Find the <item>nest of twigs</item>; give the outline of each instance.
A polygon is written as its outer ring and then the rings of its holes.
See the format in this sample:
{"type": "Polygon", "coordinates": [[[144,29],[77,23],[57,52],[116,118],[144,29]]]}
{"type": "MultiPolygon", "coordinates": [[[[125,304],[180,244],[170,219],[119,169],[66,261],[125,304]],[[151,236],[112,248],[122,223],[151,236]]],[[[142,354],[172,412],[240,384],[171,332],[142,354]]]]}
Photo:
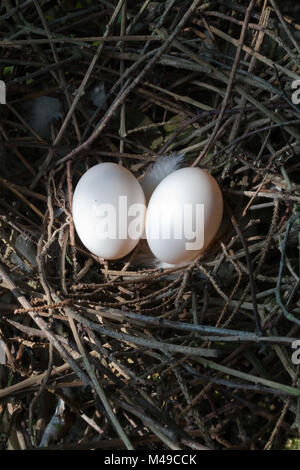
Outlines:
{"type": "Polygon", "coordinates": [[[99,449],[280,449],[297,447],[300,428],[300,396],[297,345],[300,324],[299,283],[299,221],[297,209],[300,198],[299,143],[300,104],[295,81],[300,78],[300,9],[296,2],[268,0],[164,1],[18,1],[9,9],[4,1],[0,14],[0,76],[6,86],[6,104],[0,104],[0,417],[1,448],[28,449],[33,447],[99,449]],[[141,179],[157,156],[174,152],[185,153],[184,164],[206,168],[219,181],[226,203],[221,234],[208,251],[186,267],[162,269],[145,265],[138,258],[139,247],[125,259],[107,262],[88,253],[75,234],[70,208],[74,186],[85,170],[100,161],[120,162],[141,179]]]}

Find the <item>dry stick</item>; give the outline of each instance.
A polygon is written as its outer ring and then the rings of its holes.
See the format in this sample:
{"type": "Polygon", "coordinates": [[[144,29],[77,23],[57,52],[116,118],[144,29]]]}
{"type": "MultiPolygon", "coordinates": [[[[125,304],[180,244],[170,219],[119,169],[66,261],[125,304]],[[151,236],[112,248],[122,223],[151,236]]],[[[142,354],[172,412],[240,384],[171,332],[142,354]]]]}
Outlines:
{"type": "Polygon", "coordinates": [[[12,9],[10,3],[9,6],[9,11],[5,14],[1,16],[0,17],[0,23],[3,21],[8,19],[13,16],[20,10],[32,2],[32,0],[27,0],[13,8],[12,9]]]}
{"type": "Polygon", "coordinates": [[[70,30],[73,30],[79,26],[90,22],[91,20],[94,21],[99,18],[104,17],[113,10],[113,8],[109,8],[98,11],[101,7],[101,4],[94,7],[88,8],[88,11],[80,8],[80,11],[65,16],[57,19],[50,22],[50,26],[53,31],[58,34],[68,34],[70,30]],[[62,23],[65,23],[74,18],[75,21],[69,24],[61,26],[56,27],[56,24],[61,22],[59,20],[60,18],[62,23]],[[78,16],[85,15],[83,14],[88,13],[82,18],[76,21],[75,18],[78,16]]]}
{"type": "MultiPolygon", "coordinates": [[[[237,118],[235,125],[233,126],[233,130],[230,136],[230,141],[234,140],[238,133],[240,126],[243,114],[244,114],[244,108],[246,104],[247,100],[246,96],[242,96],[240,103],[241,110],[237,118]]],[[[254,47],[254,52],[259,52],[264,36],[264,31],[258,31],[254,47]]],[[[264,25],[267,23],[269,16],[269,10],[265,14],[266,8],[267,0],[264,0],[264,4],[260,18],[259,23],[264,25]]],[[[256,59],[253,54],[251,57],[250,63],[248,67],[248,73],[252,73],[254,69],[256,63],[256,59]]]]}
{"type": "Polygon", "coordinates": [[[0,263],[0,276],[7,287],[15,297],[22,306],[23,308],[28,309],[28,313],[33,320],[39,327],[48,339],[53,345],[64,360],[73,370],[78,376],[82,382],[86,385],[90,385],[90,381],[83,370],[81,368],[57,338],[55,334],[50,330],[47,323],[35,312],[30,310],[32,308],[30,304],[25,297],[19,290],[16,285],[7,274],[5,269],[2,263],[0,263]]]}
{"type": "Polygon", "coordinates": [[[281,293],[281,283],[284,266],[285,258],[286,247],[289,233],[294,222],[298,220],[300,216],[300,212],[296,212],[296,214],[292,216],[288,222],[282,244],[281,251],[281,255],[279,271],[277,279],[275,295],[277,304],[280,306],[285,317],[289,320],[300,326],[300,320],[293,315],[293,314],[288,311],[282,300],[281,293]]]}
{"type": "Polygon", "coordinates": [[[67,292],[66,283],[65,277],[66,271],[65,263],[67,246],[68,245],[69,233],[68,229],[67,228],[65,232],[62,236],[62,241],[60,253],[60,269],[59,267],[61,282],[61,287],[62,291],[66,296],[67,292]]]}
{"type": "Polygon", "coordinates": [[[80,408],[76,406],[74,402],[69,399],[65,394],[60,391],[55,387],[47,386],[47,391],[57,397],[64,401],[64,402],[70,409],[74,414],[78,414],[80,417],[82,419],[89,425],[97,432],[101,435],[103,434],[104,430],[99,427],[95,422],[94,419],[90,418],[85,414],[83,412],[80,408]]]}
{"type": "MultiPolygon", "coordinates": [[[[69,232],[70,238],[70,244],[72,257],[73,267],[73,281],[75,281],[77,274],[77,259],[76,254],[75,231],[73,219],[73,218],[70,218],[69,232]]],[[[69,210],[71,214],[72,212],[73,189],[72,183],[71,162],[71,161],[68,161],[66,167],[67,165],[67,178],[68,196],[69,210]]]]}
{"type": "Polygon", "coordinates": [[[298,41],[295,39],[290,30],[288,26],[277,5],[275,0],[270,0],[270,2],[272,5],[283,27],[290,40],[291,41],[298,52],[299,56],[300,54],[300,49],[298,41]]]}
{"type": "MultiPolygon", "coordinates": [[[[218,4],[222,4],[231,7],[233,11],[236,11],[241,13],[245,12],[246,8],[243,6],[239,5],[235,2],[228,0],[216,0],[218,4]]],[[[292,24],[294,29],[298,30],[299,32],[300,28],[300,24],[294,23],[292,18],[288,16],[284,16],[284,20],[290,24],[292,24]]],[[[257,12],[253,12],[251,16],[253,17],[251,18],[255,18],[259,19],[259,15],[257,12]]],[[[272,20],[271,26],[276,29],[277,24],[276,20],[272,20]]]]}
{"type": "MultiPolygon", "coordinates": [[[[277,67],[279,71],[283,73],[284,75],[293,79],[297,79],[298,77],[297,73],[289,68],[283,66],[271,59],[253,50],[249,46],[243,45],[242,49],[247,53],[254,56],[262,63],[266,66],[272,68],[277,67]]],[[[239,40],[235,39],[231,36],[227,34],[215,27],[211,26],[211,31],[222,39],[238,47],[239,43],[239,40]]],[[[272,79],[273,80],[275,79],[274,75],[272,79]]]]}
{"type": "Polygon", "coordinates": [[[249,281],[253,308],[255,327],[258,336],[262,336],[262,333],[256,297],[256,291],[255,284],[252,267],[247,244],[243,234],[231,210],[227,204],[227,208],[229,211],[231,221],[242,243],[245,253],[248,269],[249,281]]]}
{"type": "MultiPolygon", "coordinates": [[[[61,67],[76,61],[80,58],[80,54],[78,52],[72,56],[53,64],[47,66],[43,64],[38,66],[38,70],[34,72],[30,73],[26,73],[26,74],[12,79],[8,81],[9,86],[10,85],[25,82],[28,80],[38,77],[41,75],[45,75],[47,72],[51,72],[61,67]]],[[[11,101],[13,105],[15,102],[26,101],[31,95],[11,101]]],[[[49,93],[55,90],[56,91],[58,87],[54,87],[46,90],[47,91],[42,92],[42,95],[49,93]]],[[[30,65],[34,65],[34,63],[29,62],[30,65]]],[[[38,92],[37,92],[37,96],[41,96],[38,92]]],[[[30,41],[30,45],[31,43],[34,41],[30,41]]],[[[46,40],[48,44],[48,42],[50,41],[46,40]]],[[[33,95],[36,95],[34,92],[33,95]]],[[[12,63],[12,61],[9,62],[12,63]]]]}
{"type": "MultiPolygon", "coordinates": [[[[0,199],[0,205],[9,211],[16,215],[21,219],[22,219],[28,223],[30,228],[30,238],[32,238],[36,233],[37,235],[39,228],[40,230],[40,225],[34,222],[27,217],[22,214],[13,207],[8,204],[4,201],[0,199]]],[[[10,217],[4,216],[6,215],[0,215],[0,221],[4,221],[3,222],[11,227],[18,232],[26,236],[28,236],[28,226],[24,226],[21,221],[19,222],[20,226],[11,221],[10,217]]]]}
{"type": "Polygon", "coordinates": [[[197,358],[195,360],[204,366],[228,375],[234,376],[256,384],[261,384],[268,387],[275,389],[294,397],[300,397],[300,392],[299,388],[272,381],[259,376],[256,376],[234,369],[204,358],[197,358]]]}
{"type": "MultiPolygon", "coordinates": [[[[59,63],[59,59],[55,44],[54,43],[42,10],[37,0],[33,0],[38,13],[48,38],[54,59],[55,63],[57,64],[59,63]]],[[[30,190],[34,188],[40,179],[45,170],[52,158],[54,154],[54,147],[48,153],[38,173],[33,180],[30,186],[30,190]]],[[[58,72],[62,87],[65,93],[67,103],[70,108],[71,105],[71,100],[66,81],[63,71],[61,67],[59,67],[58,72]]],[[[72,115],[72,119],[77,137],[78,141],[80,141],[80,134],[79,127],[77,121],[76,115],[72,115]]],[[[55,141],[52,146],[55,147],[55,141]]]]}
{"type": "MultiPolygon", "coordinates": [[[[51,295],[50,288],[47,281],[45,272],[44,263],[44,256],[45,252],[48,247],[47,245],[44,245],[44,237],[46,230],[46,223],[48,219],[47,212],[46,212],[42,227],[41,234],[38,242],[37,249],[37,253],[36,258],[39,276],[40,278],[40,282],[44,290],[48,304],[52,303],[51,302],[51,295]]],[[[51,206],[51,202],[50,183],[48,185],[48,211],[51,206]]],[[[50,232],[52,227],[53,219],[49,220],[48,227],[48,243],[50,239],[50,232]]]]}
{"type": "MultiPolygon", "coordinates": [[[[284,406],[277,422],[273,430],[269,439],[264,448],[264,450],[270,450],[274,439],[282,424],[284,418],[289,408],[291,401],[291,397],[289,397],[286,402],[284,406]]],[[[293,381],[293,387],[297,384],[299,373],[299,364],[293,381]]]]}
{"type": "MultiPolygon", "coordinates": [[[[60,141],[72,116],[79,101],[83,93],[91,74],[100,55],[104,45],[103,41],[99,46],[95,54],[83,79],[78,89],[75,97],[73,101],[58,133],[53,143],[54,148],[60,141]]],[[[52,149],[48,154],[44,162],[41,167],[39,172],[36,177],[33,181],[31,185],[31,189],[35,187],[38,182],[45,172],[52,157],[52,149]]],[[[124,0],[119,0],[118,4],[115,9],[113,14],[106,28],[104,36],[106,37],[110,34],[111,27],[114,23],[119,12],[123,4],[124,0]]]]}
{"type": "MultiPolygon", "coordinates": [[[[272,220],[263,248],[261,251],[260,259],[258,264],[255,270],[255,276],[257,276],[260,270],[263,265],[264,261],[272,240],[274,233],[278,216],[279,204],[278,200],[274,200],[274,208],[272,220]]],[[[248,293],[249,287],[249,283],[245,289],[236,308],[235,308],[230,316],[222,326],[224,327],[231,323],[232,320],[235,315],[240,307],[243,301],[248,293]]]]}
{"type": "MultiPolygon", "coordinates": [[[[53,41],[53,38],[49,29],[42,10],[37,0],[33,0],[39,16],[44,28],[50,44],[50,48],[51,48],[55,63],[57,65],[60,63],[56,47],[53,41]]],[[[63,71],[61,66],[59,66],[58,71],[62,85],[63,90],[64,89],[67,101],[70,107],[70,96],[65,78],[63,71]]],[[[80,133],[77,122],[76,116],[74,116],[73,119],[75,130],[78,138],[80,141],[80,133]]]]}
{"type": "Polygon", "coordinates": [[[228,261],[233,265],[235,269],[238,274],[238,279],[230,295],[227,300],[219,317],[216,323],[216,328],[220,325],[223,318],[227,310],[231,300],[233,299],[234,295],[238,288],[242,278],[242,273],[238,265],[232,258],[227,251],[225,246],[224,243],[220,242],[223,252],[228,261]]]}
{"type": "MultiPolygon", "coordinates": [[[[62,67],[61,68],[60,62],[55,44],[54,44],[52,36],[46,21],[42,10],[37,0],[33,0],[46,33],[48,38],[54,59],[55,63],[58,67],[58,73],[61,81],[62,87],[64,90],[68,106],[72,105],[71,104],[70,94],[68,88],[62,67]]],[[[80,133],[78,125],[76,116],[73,116],[73,122],[77,136],[78,140],[80,140],[80,133]]]]}
{"type": "MultiPolygon", "coordinates": [[[[18,322],[8,319],[10,318],[5,318],[4,322],[8,323],[14,327],[27,335],[34,337],[45,338],[45,336],[43,332],[39,329],[30,327],[18,322]]],[[[67,340],[63,336],[57,335],[57,336],[61,342],[67,344],[67,340]]],[[[62,318],[65,320],[64,316],[62,318]]]]}
{"type": "MultiPolygon", "coordinates": [[[[177,1],[175,0],[171,0],[167,2],[165,2],[165,10],[158,20],[158,21],[154,28],[153,29],[152,35],[156,33],[160,36],[160,29],[161,27],[164,23],[165,17],[168,12],[173,6],[173,4],[177,1]]],[[[145,54],[147,50],[149,45],[149,41],[147,41],[143,48],[141,52],[143,56],[145,54]]]]}
{"type": "MultiPolygon", "coordinates": [[[[20,114],[11,104],[7,103],[6,105],[7,107],[29,131],[29,132],[33,134],[36,139],[40,142],[44,142],[44,140],[28,123],[25,118],[23,118],[20,114]]],[[[35,175],[35,171],[33,174],[35,175]]]]}
{"type": "MultiPolygon", "coordinates": [[[[124,140],[126,136],[126,113],[125,102],[123,102],[121,106],[120,119],[120,127],[119,131],[120,137],[120,142],[119,147],[120,153],[123,153],[124,149],[124,140]]],[[[127,7],[127,0],[125,0],[123,5],[122,8],[121,31],[121,36],[124,36],[126,32],[127,7]]],[[[125,69],[125,66],[124,59],[120,59],[120,76],[122,77],[124,73],[125,69]]],[[[124,52],[124,43],[122,40],[120,50],[121,48],[121,52],[124,52]]],[[[122,158],[120,158],[118,163],[122,164],[122,158]]],[[[123,86],[123,81],[122,84],[123,86]]]]}
{"type": "MultiPolygon", "coordinates": [[[[145,1],[141,7],[139,11],[133,18],[128,26],[126,30],[126,34],[129,34],[132,28],[137,22],[147,7],[151,0],[145,0],[145,1]]],[[[151,36],[149,36],[148,39],[153,37],[151,36]]]]}
{"type": "Polygon", "coordinates": [[[271,447],[274,439],[276,435],[282,424],[284,418],[290,406],[291,402],[291,397],[288,397],[287,401],[285,403],[281,413],[277,422],[276,423],[275,427],[272,432],[272,433],[263,450],[271,450],[271,447]]]}
{"type": "MultiPolygon", "coordinates": [[[[151,349],[157,349],[163,352],[168,352],[179,353],[193,356],[212,357],[217,357],[220,355],[220,351],[216,349],[209,349],[196,347],[182,346],[170,343],[166,343],[162,341],[150,340],[121,332],[117,332],[94,322],[78,314],[72,309],[66,306],[68,313],[73,318],[79,322],[98,332],[103,335],[117,339],[117,340],[139,345],[151,349]]],[[[61,299],[55,293],[51,293],[55,300],[60,303],[61,299]]]]}
{"type": "Polygon", "coordinates": [[[19,190],[19,186],[8,182],[8,181],[0,177],[0,184],[4,185],[4,186],[12,192],[21,200],[34,212],[42,219],[44,219],[44,214],[32,203],[21,194],[21,192],[24,192],[24,194],[29,194],[27,195],[32,196],[32,194],[31,194],[27,191],[22,190],[21,187],[19,190]]]}
{"type": "Polygon", "coordinates": [[[70,309],[66,306],[66,313],[68,314],[69,322],[70,326],[78,348],[81,354],[82,359],[86,370],[91,379],[91,380],[100,399],[103,404],[106,411],[117,433],[122,440],[124,444],[128,450],[135,450],[128,438],[126,434],[122,428],[116,416],[113,411],[104,391],[96,377],[95,370],[91,365],[88,360],[87,355],[83,346],[80,340],[74,320],[70,314],[70,309]]]}
{"type": "MultiPolygon", "coordinates": [[[[87,307],[86,312],[92,314],[96,314],[103,317],[122,322],[126,320],[133,324],[144,324],[159,328],[165,328],[179,330],[189,332],[197,332],[201,334],[202,339],[204,334],[216,335],[213,340],[228,341],[241,341],[259,343],[264,341],[281,344],[290,344],[296,339],[291,337],[281,336],[273,336],[259,337],[254,333],[246,331],[240,330],[227,329],[220,327],[205,325],[196,325],[188,323],[166,320],[163,318],[149,316],[140,314],[133,312],[110,309],[113,311],[95,310],[87,307]]],[[[64,305],[62,302],[56,305],[64,305]]]]}
{"type": "Polygon", "coordinates": [[[125,70],[123,76],[118,79],[111,89],[106,98],[100,107],[95,111],[93,115],[89,121],[88,125],[83,134],[83,139],[87,135],[92,124],[95,120],[99,114],[100,110],[105,106],[109,99],[111,97],[115,94],[117,89],[122,86],[122,84],[127,77],[134,74],[134,73],[139,67],[142,63],[147,61],[150,58],[155,55],[157,50],[155,49],[143,55],[139,56],[133,64],[125,70]]]}
{"type": "MultiPolygon", "coordinates": [[[[299,59],[295,53],[284,43],[282,39],[264,25],[249,23],[248,25],[248,29],[252,29],[259,32],[262,32],[268,36],[273,40],[281,47],[286,51],[288,58],[292,59],[295,65],[299,65],[299,59]]],[[[204,14],[208,16],[213,16],[219,18],[224,19],[238,25],[242,25],[242,22],[235,18],[231,16],[226,15],[222,13],[213,11],[208,11],[204,14]]],[[[260,52],[254,50],[253,56],[256,57],[256,51],[260,56],[260,52]]],[[[247,53],[250,54],[250,50],[248,49],[247,53]]],[[[242,48],[245,50],[246,45],[242,48]]],[[[269,8],[269,12],[271,12],[270,10],[269,8]]]]}
{"type": "Polygon", "coordinates": [[[261,191],[257,193],[256,191],[246,191],[230,189],[226,192],[233,194],[241,194],[248,197],[258,196],[260,197],[267,198],[275,200],[291,201],[295,201],[299,204],[300,200],[300,196],[294,196],[291,194],[287,192],[283,194],[279,192],[277,193],[270,191],[269,192],[265,191],[261,191]]]}
{"type": "Polygon", "coordinates": [[[233,86],[234,79],[235,77],[239,62],[242,49],[244,43],[245,37],[247,30],[247,26],[250,18],[251,12],[255,4],[256,0],[251,0],[246,12],[243,24],[235,57],[229,80],[224,99],[223,98],[222,106],[213,131],[206,145],[198,157],[197,157],[192,166],[197,166],[200,161],[205,157],[211,148],[217,135],[222,120],[225,112],[226,107],[228,103],[233,86]]]}
{"type": "MultiPolygon", "coordinates": [[[[8,396],[12,396],[12,395],[23,391],[29,388],[34,387],[42,383],[43,379],[47,376],[48,370],[38,375],[34,375],[20,382],[0,390],[0,400],[8,396]]],[[[52,369],[50,373],[50,377],[57,375],[64,372],[68,369],[70,369],[70,364],[66,363],[62,365],[52,369]]],[[[78,353],[78,357],[80,357],[79,355],[78,353]]]]}
{"type": "Polygon", "coordinates": [[[3,178],[0,175],[0,184],[1,184],[9,189],[15,188],[16,189],[21,193],[29,196],[33,198],[35,198],[44,202],[47,202],[47,197],[39,193],[32,191],[31,191],[25,187],[14,183],[9,182],[8,180],[3,178]]]}
{"type": "MultiPolygon", "coordinates": [[[[79,45],[82,47],[81,42],[94,43],[92,42],[98,41],[102,43],[111,42],[128,41],[133,42],[156,41],[162,41],[162,38],[157,36],[143,35],[126,35],[124,36],[95,36],[75,38],[64,37],[56,38],[52,38],[52,43],[72,44],[79,45]]],[[[31,44],[49,44],[49,39],[31,39],[29,40],[5,40],[0,42],[0,47],[14,47],[20,49],[24,46],[31,44]]]]}
{"type": "Polygon", "coordinates": [[[32,445],[35,446],[37,445],[36,440],[36,436],[34,435],[33,426],[33,409],[35,404],[42,393],[45,389],[49,378],[50,378],[51,373],[53,364],[53,343],[49,343],[49,355],[48,366],[45,377],[44,378],[37,393],[34,397],[30,404],[29,409],[29,433],[32,441],[32,445]]]}
{"type": "Polygon", "coordinates": [[[124,401],[118,400],[120,406],[139,418],[148,428],[172,450],[182,450],[180,446],[175,441],[176,437],[173,432],[164,427],[145,414],[144,412],[138,408],[131,405],[124,401]]]}
{"type": "Polygon", "coordinates": [[[95,140],[100,134],[106,126],[111,118],[119,107],[125,100],[129,94],[151,69],[163,53],[170,45],[189,18],[192,13],[194,12],[201,0],[194,0],[192,4],[178,24],[173,32],[164,43],[136,78],[132,81],[128,79],[118,95],[104,116],[101,122],[88,139],[74,149],[68,154],[57,162],[56,165],[60,164],[75,157],[78,153],[87,149],[95,140]]]}
{"type": "Polygon", "coordinates": [[[214,157],[218,156],[218,155],[223,153],[243,140],[247,139],[251,136],[258,134],[266,130],[271,130],[291,124],[298,124],[300,121],[298,118],[297,120],[283,121],[282,122],[269,125],[263,127],[249,132],[239,137],[238,137],[233,141],[228,144],[224,147],[217,151],[214,155],[214,157]]]}
{"type": "MultiPolygon", "coordinates": [[[[183,123],[171,136],[160,150],[158,153],[163,154],[173,142],[180,133],[184,131],[185,128],[197,122],[202,119],[218,114],[220,112],[217,110],[213,110],[209,111],[204,111],[189,119],[183,122],[183,123]]],[[[243,108],[237,107],[239,108],[229,109],[225,110],[224,114],[235,114],[241,112],[243,108]]],[[[255,111],[257,108],[254,106],[248,106],[243,110],[248,111],[255,111]]],[[[168,123],[167,122],[162,124],[164,125],[168,123]]],[[[132,132],[133,131],[129,131],[128,134],[132,132]]],[[[234,144],[229,144],[232,145],[234,144]]]]}

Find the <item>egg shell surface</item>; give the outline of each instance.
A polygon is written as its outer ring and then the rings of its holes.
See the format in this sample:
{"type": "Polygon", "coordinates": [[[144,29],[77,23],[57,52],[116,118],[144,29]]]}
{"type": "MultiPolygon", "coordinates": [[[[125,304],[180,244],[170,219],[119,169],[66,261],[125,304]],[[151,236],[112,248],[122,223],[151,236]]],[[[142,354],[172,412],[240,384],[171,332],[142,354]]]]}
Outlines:
{"type": "Polygon", "coordinates": [[[152,194],[148,206],[146,218],[146,237],[151,251],[159,260],[169,264],[184,264],[191,261],[208,247],[216,235],[222,220],[223,212],[223,199],[221,190],[216,180],[206,171],[199,168],[189,167],[176,170],[161,181],[152,194]]]}
{"type": "Polygon", "coordinates": [[[144,193],[139,183],[133,174],[126,168],[116,163],[104,162],[91,167],[80,179],[74,191],[72,206],[73,219],[78,236],[87,249],[96,255],[105,259],[118,259],[127,255],[137,244],[144,230],[146,209],[144,193]],[[130,208],[134,208],[137,203],[140,213],[138,226],[140,233],[135,239],[130,234],[130,225],[137,217],[130,212],[130,208]],[[106,204],[115,209],[111,212],[105,212],[106,204]],[[112,236],[108,236],[108,227],[116,229],[111,232],[112,236]]]}

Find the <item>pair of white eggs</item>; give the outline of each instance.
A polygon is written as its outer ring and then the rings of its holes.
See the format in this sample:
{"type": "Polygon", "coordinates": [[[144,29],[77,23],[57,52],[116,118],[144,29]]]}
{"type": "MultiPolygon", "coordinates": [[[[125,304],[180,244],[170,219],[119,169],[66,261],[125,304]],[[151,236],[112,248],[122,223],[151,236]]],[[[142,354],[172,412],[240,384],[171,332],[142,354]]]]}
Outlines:
{"type": "Polygon", "coordinates": [[[150,249],[155,257],[161,261],[170,264],[178,264],[190,262],[200,253],[205,250],[215,237],[221,223],[223,212],[223,200],[221,191],[217,182],[209,173],[201,169],[192,167],[184,168],[174,171],[163,179],[155,188],[147,204],[142,186],[129,170],[118,164],[106,162],[98,164],[89,169],[80,179],[74,191],[72,207],[74,224],[79,237],[86,248],[94,254],[105,259],[119,259],[131,252],[142,237],[146,238],[150,249]]]}

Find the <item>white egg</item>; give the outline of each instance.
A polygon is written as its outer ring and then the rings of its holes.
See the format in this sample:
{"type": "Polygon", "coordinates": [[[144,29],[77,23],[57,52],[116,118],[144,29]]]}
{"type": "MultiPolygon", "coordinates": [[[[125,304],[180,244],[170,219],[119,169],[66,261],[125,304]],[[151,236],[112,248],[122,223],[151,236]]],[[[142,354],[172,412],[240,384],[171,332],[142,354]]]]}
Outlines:
{"type": "Polygon", "coordinates": [[[146,235],[149,246],[153,254],[161,261],[171,264],[179,264],[189,262],[206,249],[215,237],[221,223],[223,212],[223,200],[220,188],[215,179],[207,172],[199,168],[189,167],[175,171],[162,180],[153,192],[148,205],[146,220],[146,235]]]}
{"type": "Polygon", "coordinates": [[[87,249],[96,255],[108,259],[117,259],[126,255],[136,246],[144,231],[146,209],[144,193],[139,183],[133,174],[127,169],[117,164],[107,162],[93,166],[80,179],[75,189],[73,199],[72,208],[74,224],[79,237],[87,249]]]}

